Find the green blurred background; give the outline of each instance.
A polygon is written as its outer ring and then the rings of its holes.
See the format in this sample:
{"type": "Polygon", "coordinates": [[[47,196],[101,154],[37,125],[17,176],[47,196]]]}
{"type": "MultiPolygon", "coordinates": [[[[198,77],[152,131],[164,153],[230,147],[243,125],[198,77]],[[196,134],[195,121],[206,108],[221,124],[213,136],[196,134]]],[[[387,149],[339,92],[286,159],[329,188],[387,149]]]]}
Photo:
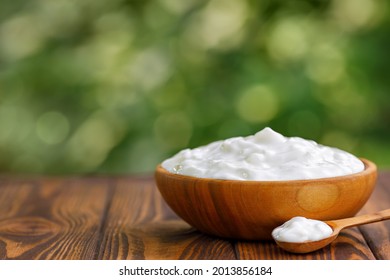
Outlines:
{"type": "Polygon", "coordinates": [[[315,140],[320,143],[338,147],[374,161],[382,168],[390,168],[390,54],[390,24],[389,3],[385,0],[284,1],[280,0],[153,0],[33,0],[0,1],[0,173],[36,173],[59,174],[82,173],[141,173],[153,171],[157,163],[186,147],[194,147],[225,138],[252,134],[267,126],[288,136],[298,136],[315,140]]]}

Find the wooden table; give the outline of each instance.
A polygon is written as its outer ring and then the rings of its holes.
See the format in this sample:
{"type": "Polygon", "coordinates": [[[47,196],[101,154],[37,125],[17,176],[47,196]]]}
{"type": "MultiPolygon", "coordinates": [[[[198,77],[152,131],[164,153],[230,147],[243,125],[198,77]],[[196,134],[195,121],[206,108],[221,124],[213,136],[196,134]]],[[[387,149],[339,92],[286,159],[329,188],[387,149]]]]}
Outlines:
{"type": "MultiPolygon", "coordinates": [[[[390,221],[383,222],[347,229],[329,246],[314,253],[299,255],[287,253],[281,250],[272,242],[248,242],[215,238],[198,232],[177,217],[168,207],[162,199],[155,185],[152,177],[83,177],[61,178],[44,177],[34,178],[13,178],[6,176],[0,178],[0,259],[144,259],[307,259],[390,259],[390,221]]],[[[375,192],[360,213],[368,213],[390,208],[390,172],[380,172],[375,192]]]]}

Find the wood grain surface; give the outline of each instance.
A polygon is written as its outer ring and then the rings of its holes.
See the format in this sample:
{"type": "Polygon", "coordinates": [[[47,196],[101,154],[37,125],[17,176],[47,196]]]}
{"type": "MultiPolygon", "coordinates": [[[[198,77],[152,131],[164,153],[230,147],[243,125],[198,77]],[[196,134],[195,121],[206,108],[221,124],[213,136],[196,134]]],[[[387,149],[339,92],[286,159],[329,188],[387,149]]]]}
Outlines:
{"type": "MultiPolygon", "coordinates": [[[[314,253],[304,254],[293,254],[282,251],[272,241],[252,242],[216,238],[198,232],[176,216],[165,203],[157,189],[152,177],[89,177],[55,178],[42,177],[36,178],[14,178],[5,176],[0,179],[0,259],[132,259],[240,259],[245,260],[258,259],[283,260],[358,259],[390,259],[390,221],[381,222],[345,229],[331,245],[314,253]]],[[[359,214],[364,214],[390,208],[390,172],[380,172],[377,185],[371,197],[359,214]]]]}

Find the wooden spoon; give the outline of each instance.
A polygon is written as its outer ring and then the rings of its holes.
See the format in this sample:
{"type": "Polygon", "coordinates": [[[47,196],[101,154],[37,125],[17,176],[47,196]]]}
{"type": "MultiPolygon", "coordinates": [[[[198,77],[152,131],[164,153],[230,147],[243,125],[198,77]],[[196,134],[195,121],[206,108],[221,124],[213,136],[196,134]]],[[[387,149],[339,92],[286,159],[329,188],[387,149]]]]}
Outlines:
{"type": "Polygon", "coordinates": [[[333,233],[329,237],[316,241],[294,242],[289,242],[279,241],[275,240],[278,246],[287,251],[294,253],[308,253],[322,248],[326,246],[336,239],[342,229],[354,226],[376,222],[385,220],[390,219],[390,208],[376,213],[363,215],[350,218],[341,219],[337,220],[325,221],[333,230],[333,233]]]}

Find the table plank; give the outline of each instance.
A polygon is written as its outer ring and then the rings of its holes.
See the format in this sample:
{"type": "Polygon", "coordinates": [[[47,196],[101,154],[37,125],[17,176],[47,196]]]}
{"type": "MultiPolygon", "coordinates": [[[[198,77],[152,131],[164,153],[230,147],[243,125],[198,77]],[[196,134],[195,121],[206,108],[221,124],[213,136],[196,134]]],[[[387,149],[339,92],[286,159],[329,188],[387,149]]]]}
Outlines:
{"type": "Polygon", "coordinates": [[[47,179],[21,180],[16,179],[8,180],[2,179],[0,185],[0,259],[94,259],[98,245],[100,229],[99,225],[105,210],[107,186],[106,180],[98,179],[81,180],[77,179],[47,179]]]}
{"type": "MultiPolygon", "coordinates": [[[[124,176],[120,177],[53,178],[20,179],[4,177],[0,178],[0,259],[224,259],[240,259],[244,260],[259,259],[285,259],[289,260],[310,259],[390,259],[390,222],[386,221],[344,230],[330,246],[316,252],[307,254],[293,254],[283,251],[272,242],[253,242],[226,240],[202,234],[177,217],[166,204],[157,189],[152,177],[140,177],[124,176]]],[[[373,194],[360,213],[371,213],[390,207],[390,172],[381,172],[373,194]]]]}
{"type": "MultiPolygon", "coordinates": [[[[360,226],[359,228],[367,242],[374,254],[377,259],[383,259],[390,260],[390,221],[383,221],[376,223],[360,226]]],[[[390,208],[390,172],[381,172],[378,178],[377,185],[371,197],[364,207],[360,213],[361,214],[373,213],[382,210],[390,208]]]]}
{"type": "Polygon", "coordinates": [[[104,227],[104,234],[98,257],[100,259],[235,259],[233,246],[230,242],[210,237],[200,233],[178,218],[167,206],[150,178],[145,179],[134,179],[130,181],[125,179],[118,179],[116,184],[104,227]]]}

